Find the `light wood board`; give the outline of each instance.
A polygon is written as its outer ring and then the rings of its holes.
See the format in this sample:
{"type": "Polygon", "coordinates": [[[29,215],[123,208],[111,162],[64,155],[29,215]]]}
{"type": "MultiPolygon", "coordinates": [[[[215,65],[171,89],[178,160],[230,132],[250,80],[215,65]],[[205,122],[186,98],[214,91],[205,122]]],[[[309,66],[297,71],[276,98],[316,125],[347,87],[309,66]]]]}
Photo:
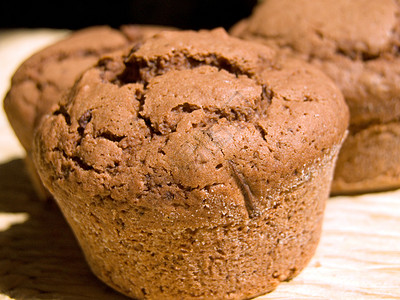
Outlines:
{"type": "MultiPolygon", "coordinates": [[[[0,299],[126,299],[96,279],[91,273],[69,228],[55,204],[38,202],[35,197],[33,189],[25,172],[23,160],[24,153],[9,126],[2,109],[0,115],[0,299]]],[[[307,268],[297,277],[291,281],[282,283],[274,292],[256,299],[400,299],[400,190],[390,192],[370,194],[355,197],[332,197],[327,204],[323,233],[317,252],[307,268]]],[[[44,30],[0,31],[0,97],[3,98],[8,87],[10,77],[19,63],[35,50],[65,35],[65,31],[44,30]]]]}

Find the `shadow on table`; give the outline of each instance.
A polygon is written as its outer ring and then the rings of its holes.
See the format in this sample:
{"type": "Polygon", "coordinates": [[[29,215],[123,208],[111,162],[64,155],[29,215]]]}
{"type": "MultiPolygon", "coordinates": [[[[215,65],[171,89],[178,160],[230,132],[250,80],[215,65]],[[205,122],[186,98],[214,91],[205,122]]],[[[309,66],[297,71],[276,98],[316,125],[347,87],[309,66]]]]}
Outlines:
{"type": "Polygon", "coordinates": [[[0,232],[0,294],[16,299],[111,299],[121,300],[127,298],[119,294],[98,280],[91,272],[85,261],[82,253],[71,231],[54,202],[41,202],[35,198],[34,190],[25,171],[23,160],[19,159],[0,164],[0,214],[7,213],[26,213],[30,216],[24,223],[12,225],[9,229],[0,232]]]}

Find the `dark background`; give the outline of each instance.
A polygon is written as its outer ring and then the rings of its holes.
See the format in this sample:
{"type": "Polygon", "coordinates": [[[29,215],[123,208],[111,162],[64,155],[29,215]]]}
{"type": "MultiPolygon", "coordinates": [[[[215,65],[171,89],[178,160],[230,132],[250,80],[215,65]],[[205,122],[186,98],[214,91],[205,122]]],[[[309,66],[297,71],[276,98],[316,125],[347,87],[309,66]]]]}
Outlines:
{"type": "Polygon", "coordinates": [[[184,29],[199,29],[204,28],[208,29],[222,26],[227,29],[235,23],[250,14],[257,0],[172,0],[139,0],[109,1],[105,2],[99,1],[58,1],[46,2],[42,1],[0,0],[0,29],[11,28],[36,28],[40,27],[55,28],[78,29],[94,25],[103,25],[107,24],[113,27],[118,27],[123,24],[150,24],[172,26],[184,29]]]}

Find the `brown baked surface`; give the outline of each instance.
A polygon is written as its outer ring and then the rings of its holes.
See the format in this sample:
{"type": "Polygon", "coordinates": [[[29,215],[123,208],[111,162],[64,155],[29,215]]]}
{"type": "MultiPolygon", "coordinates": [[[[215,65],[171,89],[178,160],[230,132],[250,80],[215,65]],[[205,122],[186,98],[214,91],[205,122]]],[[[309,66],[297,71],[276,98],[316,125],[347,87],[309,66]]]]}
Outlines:
{"type": "Polygon", "coordinates": [[[256,8],[250,18],[242,21],[232,28],[231,34],[247,39],[253,39],[281,49],[285,52],[301,58],[317,66],[333,79],[342,91],[350,110],[350,133],[339,159],[332,190],[333,193],[347,193],[380,190],[400,186],[400,155],[398,150],[399,140],[398,130],[392,130],[393,127],[399,128],[400,112],[400,61],[398,47],[400,43],[399,19],[400,7],[398,1],[388,0],[381,1],[365,0],[348,1],[344,0],[307,1],[303,0],[266,0],[256,8]],[[379,145],[371,143],[369,139],[377,140],[376,134],[384,134],[385,143],[393,146],[379,150],[379,145]],[[359,136],[363,136],[368,140],[361,140],[359,136]]]}
{"type": "Polygon", "coordinates": [[[27,152],[27,166],[40,196],[46,197],[46,192],[42,188],[31,161],[31,150],[34,131],[43,116],[49,112],[59,102],[83,71],[94,65],[102,54],[122,48],[134,43],[139,42],[161,30],[162,26],[123,25],[120,31],[106,26],[95,26],[76,31],[66,38],[53,44],[38,52],[22,63],[13,76],[11,83],[11,87],[4,100],[4,108],[9,121],[19,140],[27,152]]]}
{"type": "Polygon", "coordinates": [[[51,107],[59,101],[63,93],[70,88],[81,73],[89,67],[95,64],[101,54],[120,48],[128,44],[127,38],[117,30],[105,26],[103,27],[93,27],[77,31],[73,33],[68,37],[38,52],[26,60],[17,70],[12,79],[11,87],[4,101],[4,107],[9,120],[13,128],[25,149],[30,150],[32,142],[34,129],[40,121],[42,116],[51,111],[51,107]]]}
{"type": "Polygon", "coordinates": [[[40,126],[35,139],[34,158],[44,184],[54,195],[76,236],[94,273],[107,284],[132,297],[155,299],[223,298],[242,299],[271,291],[281,281],[290,279],[301,271],[312,256],[319,239],[324,206],[329,193],[334,163],[348,124],[348,111],[341,94],[334,84],[318,70],[298,60],[281,60],[274,51],[262,45],[229,37],[222,29],[211,31],[162,32],[139,46],[103,56],[96,66],[86,71],[74,86],[69,96],[40,126]]]}
{"type": "Polygon", "coordinates": [[[167,28],[160,26],[132,25],[128,24],[121,27],[121,31],[105,26],[96,26],[83,29],[74,32],[68,37],[38,52],[24,62],[17,70],[12,79],[10,90],[4,100],[4,107],[10,122],[22,144],[27,151],[31,150],[34,129],[44,114],[49,113],[53,107],[73,84],[83,71],[94,65],[102,54],[124,47],[132,43],[139,42],[167,28]]]}

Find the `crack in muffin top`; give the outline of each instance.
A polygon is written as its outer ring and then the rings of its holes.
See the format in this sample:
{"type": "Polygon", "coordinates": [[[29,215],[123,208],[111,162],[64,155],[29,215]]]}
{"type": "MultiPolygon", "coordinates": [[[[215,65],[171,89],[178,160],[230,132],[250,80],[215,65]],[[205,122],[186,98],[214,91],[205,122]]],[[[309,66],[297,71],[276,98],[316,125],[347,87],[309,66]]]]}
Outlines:
{"type": "MultiPolygon", "coordinates": [[[[60,194],[67,194],[73,191],[84,199],[103,199],[102,201],[118,201],[130,208],[133,201],[137,210],[154,211],[177,222],[186,222],[198,213],[195,223],[210,222],[214,213],[253,218],[265,210],[273,189],[279,186],[283,193],[306,181],[312,164],[321,163],[335,152],[342,141],[348,120],[348,111],[341,94],[330,80],[314,68],[300,61],[280,58],[268,47],[230,37],[222,28],[210,31],[163,32],[135,47],[104,56],[95,67],[85,72],[73,88],[69,96],[52,115],[43,122],[36,138],[36,160],[46,186],[60,194]],[[206,207],[219,207],[214,212],[206,207]],[[184,219],[177,220],[178,215],[184,219]]],[[[192,219],[190,225],[195,226],[192,219]]]]}

